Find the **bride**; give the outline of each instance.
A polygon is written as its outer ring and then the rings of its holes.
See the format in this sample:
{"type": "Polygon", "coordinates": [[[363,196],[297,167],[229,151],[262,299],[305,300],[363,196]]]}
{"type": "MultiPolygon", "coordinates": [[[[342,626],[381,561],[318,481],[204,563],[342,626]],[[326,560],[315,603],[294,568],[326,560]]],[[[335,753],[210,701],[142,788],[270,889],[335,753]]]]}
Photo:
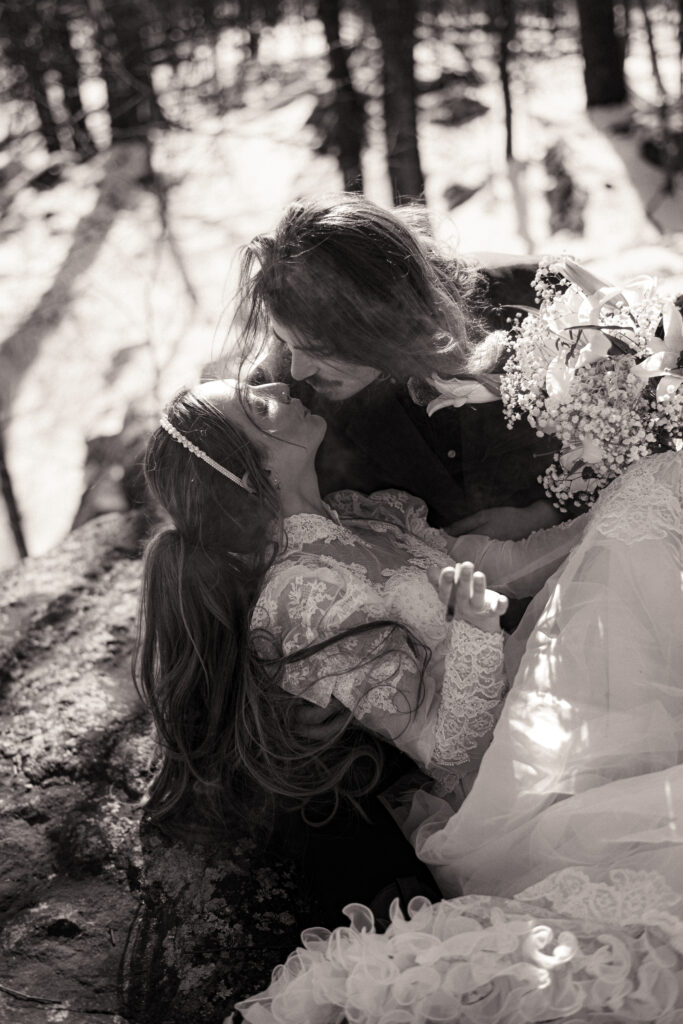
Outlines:
{"type": "Polygon", "coordinates": [[[169,763],[197,753],[199,759],[178,775],[166,765],[152,799],[167,809],[177,803],[177,780],[196,778],[216,789],[209,767],[234,781],[228,760],[261,781],[297,763],[291,794],[320,763],[297,747],[298,759],[258,748],[259,728],[277,688],[322,705],[335,697],[370,730],[381,732],[413,757],[432,781],[395,811],[446,895],[463,891],[467,895],[433,904],[418,897],[406,921],[395,906],[389,930],[377,936],[367,909],[352,904],[350,928],[304,933],[304,946],[277,972],[268,991],[238,1007],[249,1021],[325,1022],[512,1021],[564,1019],[674,1020],[683,1003],[677,979],[683,967],[682,753],[683,749],[681,543],[683,456],[672,453],[640,461],[605,491],[589,515],[517,543],[449,537],[427,526],[423,504],[400,492],[339,493],[326,505],[320,498],[312,462],[325,426],[277,386],[241,388],[230,382],[211,382],[172,402],[147,451],[147,477],[176,524],[153,543],[146,564],[145,619],[139,677],[168,746],[169,763]],[[452,625],[429,578],[454,561],[472,560],[500,590],[522,597],[542,588],[505,651],[496,620],[504,605],[465,569],[452,625]],[[187,694],[192,658],[203,697],[186,706],[185,735],[178,731],[179,693],[187,694]],[[221,578],[204,579],[216,542],[228,545],[221,578]],[[197,709],[224,709],[208,730],[197,709]]]}

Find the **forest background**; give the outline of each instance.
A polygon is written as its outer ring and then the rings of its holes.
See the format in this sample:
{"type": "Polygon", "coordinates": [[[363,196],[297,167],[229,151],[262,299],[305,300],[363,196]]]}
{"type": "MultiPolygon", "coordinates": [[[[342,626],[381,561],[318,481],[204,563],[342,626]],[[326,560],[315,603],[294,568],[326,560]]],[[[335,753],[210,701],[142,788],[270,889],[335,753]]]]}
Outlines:
{"type": "Polygon", "coordinates": [[[424,199],[437,233],[467,252],[570,252],[616,282],[641,273],[656,274],[670,293],[683,291],[683,0],[227,0],[3,0],[0,10],[0,277],[3,289],[0,349],[0,568],[51,548],[74,526],[96,515],[140,502],[139,452],[145,436],[172,391],[224,356],[238,248],[259,231],[272,227],[284,205],[297,196],[355,188],[384,205],[424,199]]]}

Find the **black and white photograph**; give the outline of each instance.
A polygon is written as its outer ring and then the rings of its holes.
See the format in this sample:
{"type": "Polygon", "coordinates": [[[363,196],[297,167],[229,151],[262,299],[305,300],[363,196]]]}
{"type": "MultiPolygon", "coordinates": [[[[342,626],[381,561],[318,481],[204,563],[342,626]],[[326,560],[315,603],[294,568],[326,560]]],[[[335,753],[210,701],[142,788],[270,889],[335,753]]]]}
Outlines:
{"type": "Polygon", "coordinates": [[[683,0],[0,0],[0,1024],[683,1024],[683,0]]]}

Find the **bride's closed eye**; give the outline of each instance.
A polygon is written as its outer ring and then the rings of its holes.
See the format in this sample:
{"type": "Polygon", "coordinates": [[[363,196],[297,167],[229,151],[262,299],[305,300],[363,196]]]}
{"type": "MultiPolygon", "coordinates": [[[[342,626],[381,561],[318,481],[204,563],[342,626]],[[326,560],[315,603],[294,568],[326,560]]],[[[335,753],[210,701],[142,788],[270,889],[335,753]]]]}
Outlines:
{"type": "Polygon", "coordinates": [[[260,418],[266,417],[270,409],[270,400],[262,395],[249,394],[247,397],[248,410],[260,418]]]}

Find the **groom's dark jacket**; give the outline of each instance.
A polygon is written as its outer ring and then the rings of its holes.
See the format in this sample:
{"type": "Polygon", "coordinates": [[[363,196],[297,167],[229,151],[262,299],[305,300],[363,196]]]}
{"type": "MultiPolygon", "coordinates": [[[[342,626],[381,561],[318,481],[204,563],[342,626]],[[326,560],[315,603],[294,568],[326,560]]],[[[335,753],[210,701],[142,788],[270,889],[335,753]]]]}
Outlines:
{"type": "MultiPolygon", "coordinates": [[[[525,421],[508,430],[500,401],[441,409],[429,418],[423,405],[416,404],[404,383],[381,379],[341,403],[326,399],[304,382],[292,382],[292,393],[327,421],[328,429],[315,461],[323,495],[348,487],[366,493],[394,486],[421,497],[428,504],[430,524],[440,528],[481,509],[505,505],[522,507],[546,496],[537,480],[551,460],[557,445],[550,437],[539,438],[525,421]]],[[[477,310],[489,330],[505,329],[514,310],[504,307],[517,304],[536,305],[532,282],[537,263],[523,258],[487,257],[476,296],[477,310]]]]}

